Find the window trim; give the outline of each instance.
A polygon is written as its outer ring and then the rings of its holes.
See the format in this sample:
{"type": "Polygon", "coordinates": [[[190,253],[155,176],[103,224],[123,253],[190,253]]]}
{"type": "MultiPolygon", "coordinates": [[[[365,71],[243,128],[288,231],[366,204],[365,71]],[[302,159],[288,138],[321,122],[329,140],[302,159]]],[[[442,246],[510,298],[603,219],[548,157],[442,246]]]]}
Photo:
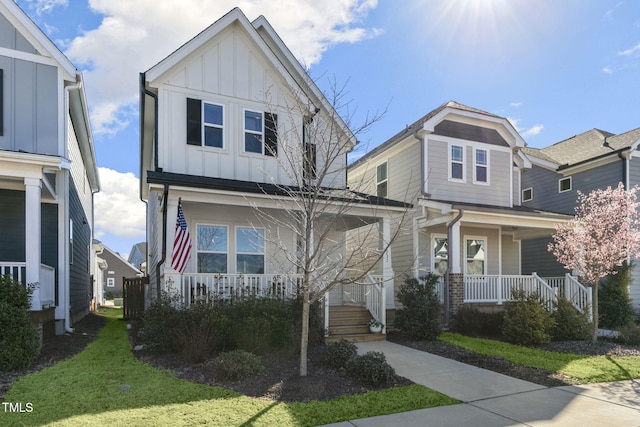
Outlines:
{"type": "Polygon", "coordinates": [[[225,104],[207,101],[197,98],[186,97],[186,145],[220,151],[226,150],[225,135],[226,108],[225,104]],[[222,129],[222,147],[210,146],[206,145],[205,131],[205,127],[218,128],[222,129]],[[222,110],[222,124],[218,125],[214,123],[205,122],[205,105],[219,106],[222,110]]]}
{"type": "Polygon", "coordinates": [[[485,148],[481,148],[473,147],[473,156],[474,166],[473,175],[474,173],[473,180],[473,184],[484,185],[490,185],[490,151],[485,148]],[[477,175],[478,167],[484,167],[486,170],[486,181],[479,181],[477,175]],[[477,153],[480,151],[484,151],[486,155],[486,164],[484,165],[478,164],[477,153]]]}
{"type": "Polygon", "coordinates": [[[431,265],[430,269],[434,274],[438,275],[436,268],[436,263],[445,259],[448,267],[449,259],[449,251],[448,238],[446,234],[432,234],[431,239],[431,247],[430,247],[432,259],[431,260],[431,265]],[[437,256],[435,252],[437,239],[445,239],[447,246],[447,257],[445,258],[437,256]]]}
{"type": "Polygon", "coordinates": [[[468,272],[468,263],[469,259],[467,251],[467,242],[470,240],[484,240],[484,250],[483,271],[482,275],[487,275],[488,267],[488,240],[487,236],[469,235],[465,235],[463,240],[464,248],[463,246],[464,256],[464,275],[470,275],[468,272]]]}
{"type": "Polygon", "coordinates": [[[464,145],[453,143],[448,143],[448,180],[452,182],[466,182],[466,168],[465,157],[466,146],[464,145]],[[460,164],[462,167],[462,178],[457,178],[453,177],[453,163],[460,164]],[[461,148],[462,157],[462,161],[454,161],[452,152],[454,147],[458,147],[461,148]]]}
{"type": "Polygon", "coordinates": [[[264,112],[251,109],[244,107],[242,116],[243,118],[243,137],[242,141],[243,145],[243,153],[253,155],[265,155],[265,114],[264,112]],[[252,130],[247,130],[247,119],[246,114],[247,112],[259,114],[261,119],[261,131],[259,132],[252,130]],[[254,135],[259,135],[261,144],[261,152],[247,151],[246,140],[247,133],[254,135]]]}
{"type": "Polygon", "coordinates": [[[563,193],[572,191],[572,176],[567,176],[569,177],[560,178],[558,181],[558,191],[559,193],[563,193]],[[568,181],[569,183],[569,188],[564,190],[562,190],[562,182],[564,181],[568,181]]]}
{"type": "Polygon", "coordinates": [[[73,238],[74,228],[74,223],[73,218],[69,218],[69,264],[73,266],[74,260],[74,242],[73,238]]]}
{"type": "Polygon", "coordinates": [[[389,180],[389,176],[388,159],[383,162],[379,163],[376,167],[376,196],[379,198],[387,198],[389,194],[389,186],[388,182],[389,180]],[[379,176],[378,172],[379,168],[383,166],[384,165],[385,174],[385,178],[383,180],[379,180],[379,176]],[[380,184],[386,184],[385,191],[385,196],[380,196],[380,184]]]}
{"type": "Polygon", "coordinates": [[[202,129],[201,146],[203,147],[220,150],[225,150],[225,137],[224,132],[225,114],[225,110],[224,105],[211,102],[202,101],[202,112],[201,110],[202,117],[201,121],[202,125],[201,127],[202,129]],[[221,108],[222,118],[222,124],[218,125],[214,123],[210,123],[206,122],[205,117],[205,111],[206,105],[216,106],[221,108]],[[220,147],[206,145],[206,133],[205,131],[207,127],[218,129],[221,129],[222,142],[222,146],[220,147]]]}
{"type": "Polygon", "coordinates": [[[219,254],[226,254],[226,272],[222,272],[204,273],[202,274],[229,274],[229,255],[230,249],[229,226],[224,224],[204,223],[196,223],[195,252],[195,269],[197,273],[200,273],[199,265],[198,254],[202,253],[219,254]],[[218,227],[226,229],[226,243],[225,252],[220,251],[202,250],[199,249],[199,235],[200,237],[199,228],[201,226],[214,227],[218,227]]]}
{"type": "Polygon", "coordinates": [[[106,287],[115,287],[115,278],[111,277],[110,277],[106,279],[106,287]]]}
{"type": "Polygon", "coordinates": [[[522,202],[528,202],[533,200],[534,195],[533,191],[533,187],[529,187],[524,189],[523,189],[521,194],[522,202]],[[525,198],[525,192],[526,192],[529,191],[531,195],[530,198],[525,198]]]}
{"type": "Polygon", "coordinates": [[[234,226],[235,236],[235,266],[237,274],[265,274],[266,270],[266,249],[265,228],[261,227],[241,226],[234,226]],[[239,250],[238,235],[238,230],[244,229],[252,231],[261,230],[262,232],[262,240],[263,238],[262,252],[248,252],[239,250]],[[258,255],[262,256],[262,269],[263,273],[239,273],[238,262],[238,255],[258,255]]]}

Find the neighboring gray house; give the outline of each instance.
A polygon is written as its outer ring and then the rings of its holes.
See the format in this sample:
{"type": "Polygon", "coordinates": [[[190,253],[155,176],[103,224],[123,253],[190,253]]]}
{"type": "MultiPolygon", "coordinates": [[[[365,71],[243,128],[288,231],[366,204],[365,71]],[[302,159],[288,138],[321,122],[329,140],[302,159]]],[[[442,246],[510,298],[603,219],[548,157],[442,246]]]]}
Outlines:
{"type": "Polygon", "coordinates": [[[140,242],[135,244],[134,244],[129,254],[127,261],[141,271],[145,271],[146,267],[147,247],[146,242],[140,242]]]}
{"type": "Polygon", "coordinates": [[[101,251],[98,255],[99,260],[105,261],[104,268],[102,272],[102,276],[100,281],[97,285],[97,300],[100,305],[107,299],[113,299],[113,297],[122,297],[123,289],[123,278],[130,278],[144,275],[143,272],[128,262],[117,253],[113,251],[102,243],[94,240],[94,245],[99,243],[101,251]]]}
{"type": "MultiPolygon", "coordinates": [[[[419,275],[425,272],[433,272],[443,277],[440,292],[448,309],[453,312],[463,303],[500,304],[510,296],[511,288],[516,285],[538,290],[550,299],[554,298],[554,287],[580,286],[571,276],[548,279],[532,274],[539,267],[535,261],[532,271],[524,271],[522,265],[528,262],[520,244],[527,239],[551,237],[556,223],[569,220],[569,216],[553,212],[545,206],[528,207],[521,203],[521,178],[531,170],[532,164],[524,153],[526,143],[506,118],[451,101],[444,104],[429,113],[349,166],[349,183],[368,183],[369,187],[362,190],[393,199],[404,199],[407,194],[414,207],[412,229],[395,242],[392,248],[393,270],[396,274],[396,290],[404,273],[419,275]]],[[[576,301],[577,305],[584,307],[584,303],[576,301]]],[[[582,286],[580,292],[589,292],[582,286]]]]}
{"type": "Polygon", "coordinates": [[[91,244],[93,232],[93,194],[99,190],[99,181],[82,76],[74,66],[12,0],[0,0],[0,274],[10,274],[24,283],[38,284],[31,301],[34,319],[43,326],[43,334],[63,333],[89,311],[92,297],[91,274],[91,244]]]}
{"type": "MultiPolygon", "coordinates": [[[[531,161],[532,167],[522,173],[522,194],[523,206],[574,215],[579,191],[586,194],[596,189],[615,187],[621,182],[628,188],[640,183],[640,153],[638,149],[640,142],[640,128],[616,135],[595,128],[542,149],[526,148],[522,150],[531,161]]],[[[522,241],[523,261],[523,272],[537,271],[544,274],[555,275],[563,273],[564,269],[546,249],[551,239],[547,238],[527,240],[522,241]]],[[[636,310],[640,307],[640,269],[636,268],[633,272],[634,280],[629,290],[636,310]]]]}

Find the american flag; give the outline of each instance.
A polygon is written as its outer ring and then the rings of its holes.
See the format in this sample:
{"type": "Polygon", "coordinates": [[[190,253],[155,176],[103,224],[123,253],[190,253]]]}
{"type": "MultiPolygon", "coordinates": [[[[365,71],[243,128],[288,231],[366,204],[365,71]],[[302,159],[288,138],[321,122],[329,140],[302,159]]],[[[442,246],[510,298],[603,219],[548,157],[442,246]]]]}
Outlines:
{"type": "Polygon", "coordinates": [[[190,256],[192,244],[190,236],[183,212],[181,202],[179,202],[178,207],[177,219],[175,231],[175,237],[173,247],[173,252],[171,264],[172,268],[181,273],[183,273],[185,269],[190,256]]]}

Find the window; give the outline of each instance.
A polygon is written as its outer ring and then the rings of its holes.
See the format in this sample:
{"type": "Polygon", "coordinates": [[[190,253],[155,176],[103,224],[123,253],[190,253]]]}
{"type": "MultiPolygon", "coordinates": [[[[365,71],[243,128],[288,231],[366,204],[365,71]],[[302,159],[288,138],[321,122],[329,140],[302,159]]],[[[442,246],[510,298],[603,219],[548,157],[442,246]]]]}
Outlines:
{"type": "Polygon", "coordinates": [[[433,273],[439,276],[444,276],[448,268],[448,245],[446,237],[435,237],[433,240],[434,268],[433,273]]]}
{"type": "Polygon", "coordinates": [[[486,253],[485,244],[486,240],[483,238],[466,238],[466,274],[471,275],[481,275],[486,274],[486,253]]]}
{"type": "Polygon", "coordinates": [[[264,230],[245,227],[236,227],[236,265],[237,273],[244,274],[264,274],[264,230]]]}
{"type": "Polygon", "coordinates": [[[475,158],[474,181],[476,183],[488,183],[488,154],[487,150],[481,149],[475,149],[475,158]]]}
{"type": "Polygon", "coordinates": [[[227,273],[228,269],[227,267],[228,239],[226,226],[220,226],[197,224],[197,272],[202,273],[227,273]]]}
{"type": "Polygon", "coordinates": [[[522,191],[522,201],[525,202],[533,200],[533,190],[531,187],[523,190],[522,191]]]}
{"type": "Polygon", "coordinates": [[[563,178],[559,180],[559,191],[560,193],[570,191],[572,188],[572,178],[570,177],[566,177],[568,178],[563,178]]]}
{"type": "Polygon", "coordinates": [[[275,114],[258,112],[249,110],[245,110],[244,115],[244,152],[262,154],[272,156],[277,156],[277,115],[275,114]]]}
{"type": "Polygon", "coordinates": [[[304,149],[303,179],[305,183],[309,180],[314,180],[317,176],[317,159],[316,144],[315,144],[308,140],[308,130],[314,118],[306,116],[305,115],[302,130],[302,138],[304,149]]]}
{"type": "Polygon", "coordinates": [[[70,218],[69,223],[69,263],[73,265],[74,255],[74,247],[73,234],[74,224],[73,219],[70,218]]]}
{"type": "Polygon", "coordinates": [[[219,148],[224,148],[223,127],[223,106],[204,102],[200,100],[196,99],[187,98],[187,144],[192,145],[219,148]]]}
{"type": "Polygon", "coordinates": [[[388,162],[385,162],[377,166],[376,171],[377,195],[377,197],[383,198],[387,197],[388,193],[388,162]]]}
{"type": "Polygon", "coordinates": [[[464,180],[464,147],[455,145],[451,145],[450,154],[450,179],[455,180],[464,180]]]}
{"type": "Polygon", "coordinates": [[[115,278],[107,278],[107,287],[115,287],[115,278]]]}

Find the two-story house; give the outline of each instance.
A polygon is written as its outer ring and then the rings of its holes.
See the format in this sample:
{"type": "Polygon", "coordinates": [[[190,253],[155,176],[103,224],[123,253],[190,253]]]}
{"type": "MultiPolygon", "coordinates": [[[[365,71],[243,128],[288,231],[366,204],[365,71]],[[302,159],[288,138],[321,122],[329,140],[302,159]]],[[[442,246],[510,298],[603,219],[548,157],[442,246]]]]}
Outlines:
{"type": "MultiPolygon", "coordinates": [[[[574,215],[579,191],[586,194],[596,189],[615,188],[621,181],[627,189],[640,184],[640,153],[637,148],[640,143],[640,128],[617,135],[597,129],[587,131],[542,149],[528,148],[523,149],[533,166],[522,173],[522,205],[530,208],[547,210],[574,215]]],[[[522,267],[524,272],[536,271],[551,275],[557,275],[565,270],[545,248],[551,239],[545,237],[522,241],[523,262],[522,267]]],[[[636,310],[640,302],[640,272],[638,268],[633,268],[633,282],[629,289],[636,310]]]]}
{"type": "MultiPolygon", "coordinates": [[[[345,256],[345,232],[366,223],[380,226],[375,238],[388,241],[392,213],[404,209],[404,204],[366,195],[357,196],[346,187],[346,155],[356,142],[353,134],[263,16],[251,22],[237,7],[140,76],[141,149],[141,198],[147,202],[148,272],[153,293],[169,288],[179,291],[185,304],[205,295],[227,295],[231,292],[292,294],[300,277],[298,258],[305,245],[313,245],[332,257],[338,272],[345,256]],[[353,201],[346,213],[337,208],[335,216],[328,211],[316,223],[333,222],[333,228],[304,242],[304,235],[293,222],[303,199],[312,193],[308,183],[319,169],[324,170],[322,182],[312,182],[313,190],[320,188],[325,196],[316,202],[327,206],[347,196],[353,201]],[[179,204],[191,237],[192,251],[185,270],[181,273],[170,267],[179,204]],[[322,122],[330,130],[315,140],[310,136],[311,127],[322,122]]],[[[377,273],[388,278],[392,275],[390,257],[388,253],[379,263],[377,273]]],[[[342,305],[344,292],[337,287],[328,304],[342,305]]]]}
{"type": "Polygon", "coordinates": [[[573,278],[554,279],[553,284],[536,274],[523,275],[522,263],[531,261],[535,271],[536,261],[524,259],[521,245],[524,240],[552,236],[555,223],[568,220],[570,216],[525,206],[520,202],[522,175],[532,167],[531,160],[523,153],[526,143],[506,118],[453,102],[447,102],[418,120],[349,166],[349,180],[370,182],[370,189],[381,197],[400,198],[405,194],[411,194],[413,227],[392,245],[393,269],[397,276],[396,288],[402,273],[419,275],[425,272],[433,272],[443,277],[441,293],[448,314],[453,314],[462,303],[500,303],[509,298],[512,287],[521,286],[538,291],[552,300],[555,286],[579,286],[573,278]]]}
{"type": "Polygon", "coordinates": [[[144,273],[122,257],[119,253],[115,252],[98,240],[94,240],[93,245],[96,250],[97,262],[102,273],[95,276],[95,292],[97,304],[103,304],[106,300],[110,300],[123,297],[123,292],[124,278],[142,277],[144,273]]]}
{"type": "Polygon", "coordinates": [[[99,181],[82,76],[74,66],[12,0],[1,0],[0,5],[0,274],[9,274],[23,283],[36,285],[31,301],[34,321],[42,325],[45,336],[54,332],[63,333],[89,311],[92,295],[90,250],[93,228],[93,194],[99,190],[99,181]]]}

